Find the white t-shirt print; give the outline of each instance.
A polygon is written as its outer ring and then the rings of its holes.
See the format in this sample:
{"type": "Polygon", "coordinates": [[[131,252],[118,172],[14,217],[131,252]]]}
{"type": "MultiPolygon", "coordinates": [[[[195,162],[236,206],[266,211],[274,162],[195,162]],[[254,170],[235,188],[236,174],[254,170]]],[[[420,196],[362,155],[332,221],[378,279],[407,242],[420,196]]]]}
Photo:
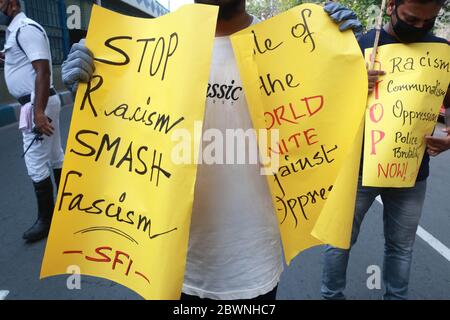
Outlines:
{"type": "MultiPolygon", "coordinates": [[[[186,270],[183,289],[184,293],[204,298],[224,300],[250,299],[271,291],[278,284],[283,268],[283,261],[278,222],[274,212],[266,177],[260,174],[260,166],[256,164],[199,164],[198,168],[186,270]]],[[[220,130],[225,138],[225,129],[241,129],[245,130],[253,128],[238,69],[229,37],[216,37],[214,46],[203,130],[214,129],[220,130]]],[[[210,142],[203,142],[204,149],[210,142]]]]}

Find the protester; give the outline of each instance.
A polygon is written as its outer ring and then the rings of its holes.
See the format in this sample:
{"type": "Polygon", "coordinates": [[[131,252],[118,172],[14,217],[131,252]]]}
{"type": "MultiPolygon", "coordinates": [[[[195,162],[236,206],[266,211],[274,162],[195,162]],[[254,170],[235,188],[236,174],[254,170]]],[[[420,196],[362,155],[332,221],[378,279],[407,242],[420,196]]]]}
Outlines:
{"type": "MultiPolygon", "coordinates": [[[[415,186],[411,188],[385,188],[363,187],[360,175],[358,186],[355,212],[351,240],[351,247],[356,242],[363,219],[377,196],[381,196],[384,208],[383,214],[385,245],[383,271],[383,277],[386,291],[383,299],[408,299],[408,288],[414,241],[425,197],[427,178],[429,174],[429,156],[425,153],[418,175],[415,186]]],[[[397,43],[429,42],[448,43],[445,39],[438,38],[430,33],[433,27],[436,18],[445,1],[446,0],[389,0],[387,13],[391,18],[381,31],[379,46],[397,43]]],[[[321,291],[323,299],[345,299],[344,291],[346,284],[346,274],[350,251],[327,246],[324,253],[324,262],[321,291]]],[[[360,38],[359,43],[362,50],[373,47],[376,31],[372,30],[360,38]]],[[[371,93],[378,77],[383,75],[384,71],[369,71],[369,93],[371,93]]]]}
{"type": "MultiPolygon", "coordinates": [[[[213,165],[199,164],[190,232],[190,237],[182,299],[275,299],[278,284],[283,267],[283,261],[278,224],[271,201],[271,197],[265,176],[260,175],[260,165],[213,165]]],[[[238,69],[229,36],[259,21],[246,12],[245,0],[199,0],[195,3],[218,5],[219,10],[209,84],[210,88],[231,83],[236,89],[232,98],[220,97],[212,90],[208,93],[203,130],[212,128],[220,130],[225,135],[225,129],[239,129],[244,131],[253,127],[246,102],[238,69]]],[[[82,42],[73,46],[70,54],[62,69],[64,82],[71,88],[76,88],[79,81],[86,82],[91,78],[94,69],[92,55],[82,42]]],[[[343,30],[351,28],[359,32],[362,28],[354,13],[338,4],[332,4],[326,7],[327,11],[343,30]]]]}

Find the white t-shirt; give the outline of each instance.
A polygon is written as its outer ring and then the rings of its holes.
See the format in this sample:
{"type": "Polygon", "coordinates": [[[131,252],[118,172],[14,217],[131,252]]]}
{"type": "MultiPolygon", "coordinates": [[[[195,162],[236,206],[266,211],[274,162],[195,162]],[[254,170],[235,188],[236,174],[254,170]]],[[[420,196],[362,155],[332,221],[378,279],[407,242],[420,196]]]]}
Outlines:
{"type": "MultiPolygon", "coordinates": [[[[212,165],[200,164],[198,168],[186,270],[183,289],[184,293],[210,299],[250,299],[269,292],[278,284],[283,268],[283,261],[278,222],[274,212],[269,189],[265,176],[260,175],[260,166],[256,164],[216,164],[212,165]]],[[[248,129],[253,128],[235,58],[229,37],[216,37],[214,45],[203,131],[213,128],[220,130],[225,138],[225,129],[248,129]]],[[[203,148],[210,143],[205,142],[203,148]]]]}
{"type": "MultiPolygon", "coordinates": [[[[48,39],[42,26],[30,19],[23,13],[19,13],[13,20],[6,31],[5,54],[5,64],[4,68],[6,84],[11,95],[17,99],[23,96],[34,93],[36,73],[31,62],[38,60],[48,60],[50,64],[50,70],[52,70],[52,61],[49,43],[48,39]],[[23,51],[19,47],[16,40],[16,34],[20,27],[20,32],[18,38],[23,51]],[[39,27],[30,26],[31,23],[39,27]]],[[[53,87],[52,75],[50,78],[50,86],[53,87]]]]}

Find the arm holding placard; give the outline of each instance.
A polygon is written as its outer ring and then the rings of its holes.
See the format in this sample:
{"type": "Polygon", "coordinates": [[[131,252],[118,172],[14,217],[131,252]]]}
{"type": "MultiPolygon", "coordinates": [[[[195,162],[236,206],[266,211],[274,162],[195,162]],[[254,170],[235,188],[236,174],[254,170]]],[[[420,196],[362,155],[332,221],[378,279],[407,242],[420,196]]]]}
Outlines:
{"type": "Polygon", "coordinates": [[[442,131],[448,135],[442,137],[426,136],[425,139],[427,143],[427,151],[430,156],[436,156],[445,151],[450,149],[450,90],[448,90],[444,100],[445,114],[445,123],[446,127],[442,131]]]}
{"type": "Polygon", "coordinates": [[[357,16],[355,12],[348,8],[336,2],[330,1],[324,5],[324,11],[328,13],[330,17],[335,23],[339,24],[340,31],[343,31],[351,29],[354,33],[357,40],[362,36],[363,27],[357,16]]]}
{"type": "Polygon", "coordinates": [[[90,81],[95,70],[93,53],[85,46],[85,39],[82,39],[79,43],[75,43],[71,48],[67,60],[64,61],[62,65],[62,78],[63,82],[66,86],[72,93],[76,92],[78,85],[79,81],[86,83],[90,81]]]}
{"type": "Polygon", "coordinates": [[[379,70],[370,70],[369,68],[368,73],[368,91],[369,95],[374,91],[376,84],[380,76],[385,75],[385,71],[379,70]]]}

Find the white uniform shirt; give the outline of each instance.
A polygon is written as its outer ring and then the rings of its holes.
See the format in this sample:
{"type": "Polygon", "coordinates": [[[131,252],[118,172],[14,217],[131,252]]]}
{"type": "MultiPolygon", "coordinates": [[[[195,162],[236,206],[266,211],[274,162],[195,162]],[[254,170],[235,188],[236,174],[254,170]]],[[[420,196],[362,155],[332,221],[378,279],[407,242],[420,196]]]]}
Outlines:
{"type": "MultiPolygon", "coordinates": [[[[51,71],[52,61],[50,47],[47,36],[43,32],[44,28],[34,21],[26,17],[25,13],[18,13],[6,30],[5,55],[5,64],[4,68],[6,84],[11,95],[17,99],[23,96],[34,93],[36,73],[31,62],[38,60],[49,60],[51,71]],[[18,39],[23,49],[23,52],[19,47],[16,40],[16,34],[20,28],[18,39]],[[29,24],[39,25],[40,30],[29,24]]],[[[51,80],[50,86],[53,87],[52,75],[51,80]]]]}
{"type": "MultiPolygon", "coordinates": [[[[198,168],[186,270],[183,289],[184,293],[210,299],[250,299],[269,292],[278,284],[283,267],[281,244],[277,219],[275,215],[267,182],[265,176],[260,175],[260,167],[256,164],[214,165],[200,164],[198,168]]],[[[235,58],[229,37],[216,37],[214,46],[204,124],[204,130],[212,128],[220,130],[225,138],[225,129],[248,129],[253,128],[235,58]]],[[[203,149],[209,144],[204,142],[203,149]]]]}

